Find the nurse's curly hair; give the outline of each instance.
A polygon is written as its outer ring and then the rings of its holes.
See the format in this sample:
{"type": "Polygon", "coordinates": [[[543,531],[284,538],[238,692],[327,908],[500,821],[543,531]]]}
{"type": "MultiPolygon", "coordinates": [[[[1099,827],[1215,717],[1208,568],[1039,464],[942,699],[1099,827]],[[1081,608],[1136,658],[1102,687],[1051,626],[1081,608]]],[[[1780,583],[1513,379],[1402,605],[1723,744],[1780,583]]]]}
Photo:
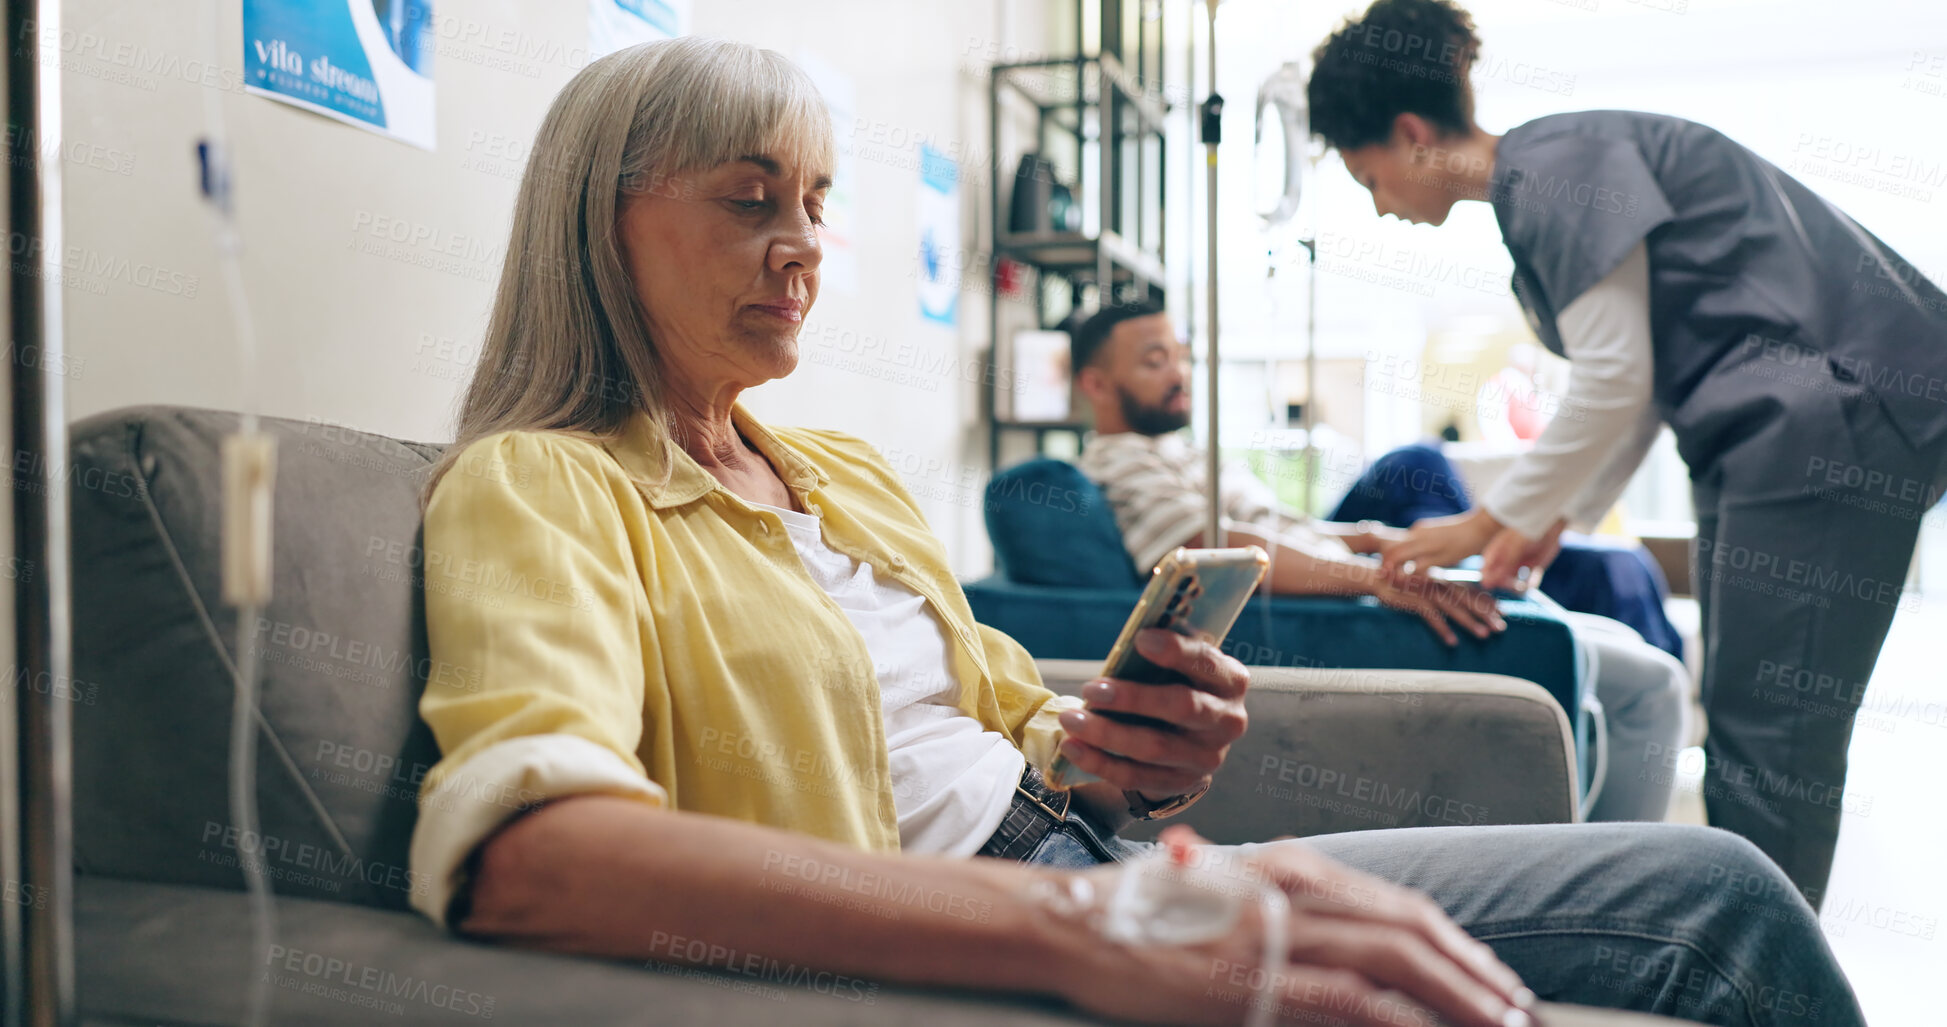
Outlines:
{"type": "Polygon", "coordinates": [[[1349,20],[1312,52],[1314,66],[1307,88],[1311,131],[1329,146],[1344,151],[1390,140],[1395,118],[1402,113],[1416,113],[1447,133],[1467,134],[1473,127],[1473,96],[1468,76],[1481,48],[1470,14],[1450,0],[1376,0],[1359,19],[1349,20]]]}

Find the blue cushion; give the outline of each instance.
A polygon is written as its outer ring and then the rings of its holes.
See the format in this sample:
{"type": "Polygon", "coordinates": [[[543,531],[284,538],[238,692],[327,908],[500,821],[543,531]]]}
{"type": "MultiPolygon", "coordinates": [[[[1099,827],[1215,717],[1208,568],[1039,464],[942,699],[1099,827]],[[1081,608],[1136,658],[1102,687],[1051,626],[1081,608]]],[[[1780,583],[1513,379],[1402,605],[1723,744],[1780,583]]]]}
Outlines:
{"type": "MultiPolygon", "coordinates": [[[[1245,664],[1265,666],[1422,670],[1505,674],[1535,682],[1552,695],[1569,714],[1585,783],[1593,769],[1587,744],[1588,719],[1580,712],[1583,690],[1593,684],[1582,680],[1578,645],[1566,621],[1533,601],[1505,599],[1499,604],[1508,629],[1484,641],[1463,634],[1457,647],[1443,645],[1416,615],[1379,606],[1371,598],[1284,596],[1252,599],[1221,647],[1245,664]]],[[[1036,658],[1104,660],[1138,595],[1132,585],[1091,589],[1030,586],[998,576],[962,584],[975,619],[1012,637],[1036,658]]]]}
{"type": "Polygon", "coordinates": [[[999,569],[1009,581],[1063,587],[1126,589],[1142,582],[1125,547],[1113,513],[1102,491],[1070,462],[1036,457],[996,474],[987,487],[984,506],[985,522],[999,569]]]}

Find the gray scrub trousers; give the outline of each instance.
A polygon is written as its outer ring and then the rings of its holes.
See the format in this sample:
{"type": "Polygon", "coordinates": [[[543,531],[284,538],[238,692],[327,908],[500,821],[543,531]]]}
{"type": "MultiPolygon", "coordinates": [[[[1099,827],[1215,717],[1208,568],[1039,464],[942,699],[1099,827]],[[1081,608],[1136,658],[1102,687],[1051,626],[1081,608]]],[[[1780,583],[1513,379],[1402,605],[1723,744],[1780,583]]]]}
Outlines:
{"type": "MultiPolygon", "coordinates": [[[[1499,141],[1489,195],[1515,266],[1514,291],[1543,345],[1563,355],[1554,315],[1611,271],[1640,242],[1648,252],[1655,403],[1690,469],[1698,522],[1694,567],[1703,620],[1703,701],[1708,720],[1704,791],[1710,822],[1749,838],[1781,867],[1815,907],[1823,899],[1842,816],[1869,813],[1871,797],[1844,793],[1847,752],[1856,713],[1902,593],[1922,518],[1947,489],[1947,294],[1850,218],[1782,171],[1710,128],[1680,119],[1616,110],[1548,116],[1516,127],[1499,141]]],[[[1674,752],[1612,752],[1650,777],[1675,773],[1674,752]]],[[[1890,682],[1903,695],[1934,683],[1890,682]]]]}

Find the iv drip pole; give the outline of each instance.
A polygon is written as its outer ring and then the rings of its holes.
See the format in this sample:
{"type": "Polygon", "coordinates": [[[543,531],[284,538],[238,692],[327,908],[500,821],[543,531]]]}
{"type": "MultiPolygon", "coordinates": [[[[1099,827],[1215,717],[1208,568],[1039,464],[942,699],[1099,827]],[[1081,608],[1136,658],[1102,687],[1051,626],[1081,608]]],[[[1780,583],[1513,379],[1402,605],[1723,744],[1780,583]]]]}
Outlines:
{"type": "Polygon", "coordinates": [[[1305,337],[1305,369],[1306,391],[1301,413],[1301,418],[1305,439],[1302,485],[1302,513],[1308,523],[1314,519],[1315,501],[1314,492],[1317,475],[1316,415],[1318,388],[1316,338],[1317,260],[1315,210],[1313,206],[1313,224],[1307,236],[1297,240],[1307,253],[1307,307],[1305,337]]]}
{"type": "Polygon", "coordinates": [[[1206,382],[1206,482],[1207,504],[1204,544],[1209,548],[1222,548],[1225,541],[1221,521],[1219,411],[1218,218],[1218,158],[1223,100],[1217,91],[1216,64],[1216,13],[1220,0],[1202,0],[1207,13],[1208,95],[1201,108],[1201,136],[1206,152],[1207,331],[1206,382]]]}
{"type": "MultiPolygon", "coordinates": [[[[4,56],[7,117],[14,158],[6,162],[7,226],[13,238],[30,242],[33,252],[12,262],[8,292],[10,444],[14,454],[35,457],[31,472],[13,463],[10,554],[24,572],[13,575],[13,654],[20,681],[72,682],[68,456],[64,385],[56,370],[65,366],[60,275],[54,271],[62,255],[60,72],[58,62],[42,59],[45,40],[58,39],[62,5],[56,0],[5,0],[7,38],[25,42],[4,56]]],[[[66,1027],[75,1021],[72,846],[71,705],[57,688],[16,687],[13,707],[0,726],[0,753],[6,761],[4,796],[0,796],[0,867],[30,901],[8,902],[0,912],[5,958],[0,1017],[7,1026],[66,1027]]]]}

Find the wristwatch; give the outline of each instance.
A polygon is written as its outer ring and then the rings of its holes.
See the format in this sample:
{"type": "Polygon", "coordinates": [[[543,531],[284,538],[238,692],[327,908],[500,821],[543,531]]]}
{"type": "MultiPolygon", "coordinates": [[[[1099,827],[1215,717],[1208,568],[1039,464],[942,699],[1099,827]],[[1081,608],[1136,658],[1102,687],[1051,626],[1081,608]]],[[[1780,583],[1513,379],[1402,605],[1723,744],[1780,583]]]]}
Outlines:
{"type": "Polygon", "coordinates": [[[1125,790],[1124,794],[1131,816],[1138,821],[1148,821],[1161,819],[1178,813],[1192,805],[1208,791],[1210,786],[1207,782],[1203,787],[1190,792],[1157,801],[1149,799],[1137,790],[1125,790]]]}

